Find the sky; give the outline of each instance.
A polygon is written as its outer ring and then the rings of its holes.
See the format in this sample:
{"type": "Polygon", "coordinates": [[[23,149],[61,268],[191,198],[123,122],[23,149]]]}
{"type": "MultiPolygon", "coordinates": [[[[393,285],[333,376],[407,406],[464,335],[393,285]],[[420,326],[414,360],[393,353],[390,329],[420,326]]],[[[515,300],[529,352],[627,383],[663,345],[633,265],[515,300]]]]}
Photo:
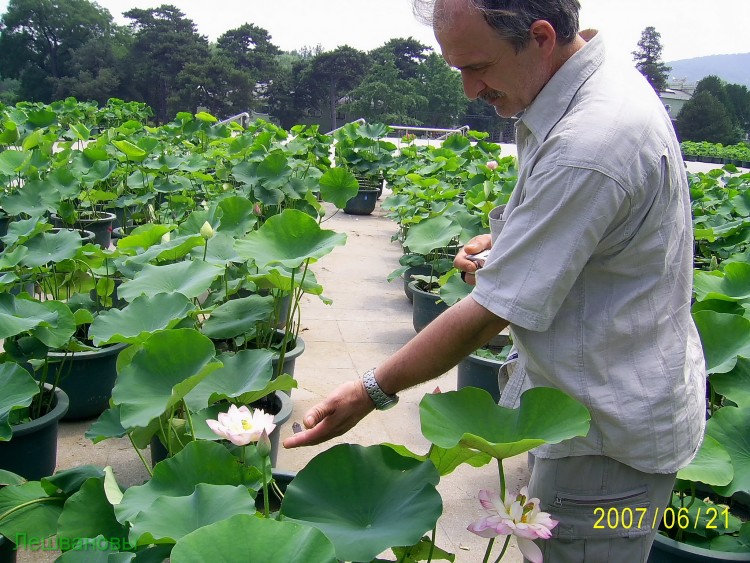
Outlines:
{"type": "MultiPolygon", "coordinates": [[[[213,40],[226,31],[247,23],[252,23],[268,31],[274,44],[286,51],[319,45],[326,51],[345,44],[364,51],[379,47],[392,38],[412,37],[439,51],[431,29],[418,22],[412,14],[410,0],[98,0],[99,4],[109,10],[118,23],[127,23],[121,14],[131,8],[152,8],[165,3],[175,5],[197,25],[198,32],[213,40]]],[[[750,53],[750,36],[744,31],[750,19],[750,0],[581,0],[581,27],[600,29],[610,55],[624,61],[631,61],[642,31],[652,25],[661,35],[664,62],[717,54],[750,53]]],[[[0,13],[5,13],[9,0],[0,0],[0,13]]]]}

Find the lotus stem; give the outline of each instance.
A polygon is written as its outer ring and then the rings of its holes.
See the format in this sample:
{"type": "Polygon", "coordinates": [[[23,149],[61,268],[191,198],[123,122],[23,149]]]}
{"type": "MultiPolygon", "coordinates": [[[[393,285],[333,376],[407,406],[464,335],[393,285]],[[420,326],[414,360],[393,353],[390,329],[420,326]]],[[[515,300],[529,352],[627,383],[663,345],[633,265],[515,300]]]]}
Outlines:
{"type": "Polygon", "coordinates": [[[500,482],[500,495],[502,502],[505,502],[506,487],[506,483],[502,461],[501,459],[497,459],[499,476],[500,482]]]}
{"type": "Polygon", "coordinates": [[[488,563],[489,559],[495,540],[495,538],[490,538],[483,558],[482,563],[488,563]]]}
{"type": "Polygon", "coordinates": [[[182,402],[185,409],[186,417],[192,438],[191,442],[197,440],[195,433],[191,414],[189,409],[184,399],[183,398],[182,402]]]}
{"type": "Polygon", "coordinates": [[[428,555],[427,563],[431,563],[435,546],[436,536],[436,527],[433,527],[431,535],[431,543],[428,555]]]}
{"type": "Polygon", "coordinates": [[[502,558],[506,552],[509,544],[510,539],[511,535],[507,535],[502,549],[499,555],[495,561],[495,563],[498,563],[502,558]]]}
{"type": "Polygon", "coordinates": [[[263,485],[264,507],[264,514],[265,518],[269,518],[269,505],[268,484],[266,474],[266,465],[269,458],[265,456],[262,456],[262,479],[263,485]]]}
{"type": "Polygon", "coordinates": [[[131,443],[139,458],[143,464],[150,477],[153,477],[153,470],[149,464],[146,461],[140,450],[136,445],[132,437],[131,433],[128,433],[127,435],[131,443]]]}

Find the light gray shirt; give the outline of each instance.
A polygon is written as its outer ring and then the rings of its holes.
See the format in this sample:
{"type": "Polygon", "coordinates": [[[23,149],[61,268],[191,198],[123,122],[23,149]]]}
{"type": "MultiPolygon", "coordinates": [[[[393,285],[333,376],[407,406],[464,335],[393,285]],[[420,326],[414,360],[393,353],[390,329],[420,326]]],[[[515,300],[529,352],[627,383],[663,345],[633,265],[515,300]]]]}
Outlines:
{"type": "Polygon", "coordinates": [[[705,423],[705,370],[701,344],[690,313],[693,248],[690,201],[686,173],[673,127],[658,97],[637,70],[606,63],[602,39],[597,36],[566,62],[523,113],[517,125],[519,179],[508,205],[491,213],[493,247],[471,296],[481,305],[509,322],[520,358],[500,401],[503,406],[516,406],[521,391],[530,386],[556,387],[585,404],[593,416],[589,435],[534,449],[538,457],[555,458],[578,455],[606,455],[646,473],[672,473],[688,464],[701,442],[705,423]]]}

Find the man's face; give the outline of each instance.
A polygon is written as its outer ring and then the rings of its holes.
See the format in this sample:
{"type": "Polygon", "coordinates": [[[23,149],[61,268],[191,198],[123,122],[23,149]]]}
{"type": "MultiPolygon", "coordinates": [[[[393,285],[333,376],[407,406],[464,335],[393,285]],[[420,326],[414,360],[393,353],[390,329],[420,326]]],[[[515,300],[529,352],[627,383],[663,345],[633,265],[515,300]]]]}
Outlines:
{"type": "Polygon", "coordinates": [[[443,57],[449,65],[461,71],[465,94],[470,99],[480,98],[494,107],[498,115],[510,118],[528,107],[550,77],[548,64],[533,38],[518,54],[509,41],[501,39],[478,12],[464,7],[450,17],[450,21],[435,32],[443,57]]]}

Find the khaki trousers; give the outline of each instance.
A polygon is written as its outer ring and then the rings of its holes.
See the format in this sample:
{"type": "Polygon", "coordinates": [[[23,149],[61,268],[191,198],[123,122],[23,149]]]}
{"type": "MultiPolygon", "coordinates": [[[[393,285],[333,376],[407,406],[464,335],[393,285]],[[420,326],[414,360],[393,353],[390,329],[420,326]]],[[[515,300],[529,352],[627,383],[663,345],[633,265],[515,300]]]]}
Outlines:
{"type": "Polygon", "coordinates": [[[557,459],[542,459],[529,455],[531,474],[529,492],[531,496],[539,498],[542,510],[550,513],[552,518],[559,521],[550,539],[537,541],[546,563],[645,563],[675,481],[675,474],[646,474],[605,456],[579,456],[557,459]]]}

